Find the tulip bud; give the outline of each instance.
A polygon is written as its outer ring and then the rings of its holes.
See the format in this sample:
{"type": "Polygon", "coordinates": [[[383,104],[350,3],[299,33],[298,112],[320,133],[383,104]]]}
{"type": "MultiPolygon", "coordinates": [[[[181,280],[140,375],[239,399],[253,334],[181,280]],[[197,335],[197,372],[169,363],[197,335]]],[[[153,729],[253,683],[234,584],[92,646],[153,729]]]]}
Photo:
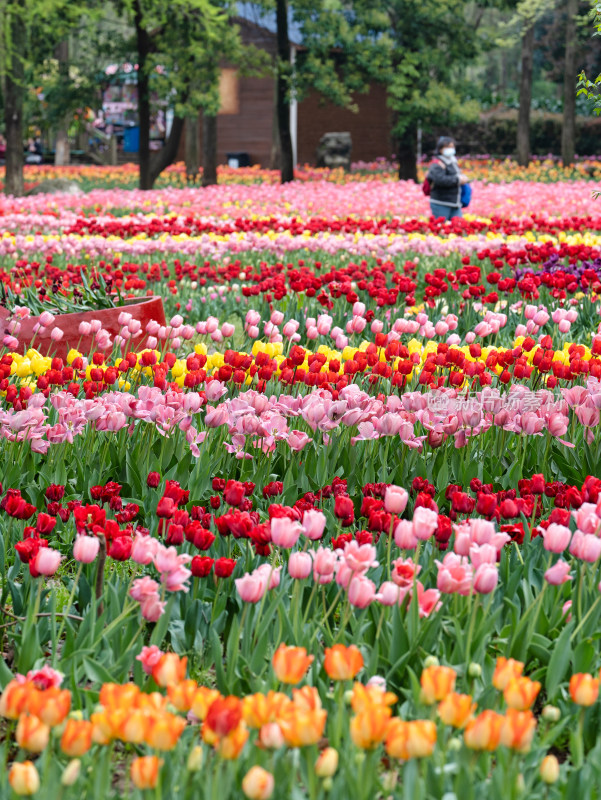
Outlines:
{"type": "Polygon", "coordinates": [[[365,759],[366,757],[365,752],[362,750],[356,753],[354,757],[355,762],[357,765],[361,765],[365,759]]]}
{"type": "Polygon", "coordinates": [[[72,759],[67,765],[63,771],[61,778],[61,784],[64,786],[72,786],[78,779],[80,774],[81,764],[80,759],[72,759]]]}
{"type": "Polygon", "coordinates": [[[187,761],[187,767],[188,771],[193,772],[200,771],[203,763],[203,751],[201,746],[197,745],[192,748],[189,754],[187,761]]]}
{"type": "Polygon", "coordinates": [[[554,755],[547,755],[542,761],[540,767],[540,774],[543,781],[548,784],[554,783],[559,779],[560,768],[558,760],[554,755]]]}
{"type": "Polygon", "coordinates": [[[398,781],[398,776],[396,772],[390,771],[383,774],[381,779],[382,787],[385,792],[391,792],[397,787],[398,781]]]}
{"type": "Polygon", "coordinates": [[[17,762],[13,763],[8,775],[8,781],[16,795],[27,796],[32,795],[36,793],[40,787],[40,782],[39,775],[35,766],[31,761],[26,761],[22,762],[17,762]]]}
{"type": "Polygon", "coordinates": [[[439,666],[439,661],[437,657],[433,655],[430,655],[425,659],[424,664],[424,668],[427,668],[433,666],[439,666]]]}
{"type": "Polygon", "coordinates": [[[260,766],[252,766],[242,781],[242,789],[245,796],[251,800],[268,800],[273,793],[274,787],[274,776],[260,766]]]}
{"type": "Polygon", "coordinates": [[[482,669],[481,665],[475,662],[470,662],[468,669],[468,676],[475,679],[481,677],[482,673],[482,669]]]}
{"type": "Polygon", "coordinates": [[[524,777],[522,773],[519,773],[516,778],[516,789],[519,794],[523,793],[525,790],[525,782],[524,777]]]}
{"type": "Polygon", "coordinates": [[[545,705],[542,710],[542,716],[546,721],[553,722],[558,722],[561,717],[561,712],[559,708],[555,706],[551,705],[545,705]]]}
{"type": "Polygon", "coordinates": [[[339,757],[338,752],[334,747],[327,747],[321,753],[315,763],[315,771],[318,777],[325,778],[331,778],[337,770],[339,757]]]}
{"type": "Polygon", "coordinates": [[[462,747],[462,742],[460,738],[456,737],[452,737],[448,743],[448,749],[451,751],[459,751],[462,747]]]}
{"type": "Polygon", "coordinates": [[[284,737],[281,729],[277,722],[270,723],[265,723],[261,728],[259,734],[259,741],[262,746],[268,749],[278,749],[284,745],[284,737]]]}
{"type": "Polygon", "coordinates": [[[345,703],[345,704],[350,705],[353,696],[353,692],[352,690],[348,690],[344,692],[343,699],[345,703]]]}
{"type": "Polygon", "coordinates": [[[330,792],[333,786],[333,782],[332,778],[327,777],[329,778],[325,778],[322,785],[325,792],[330,792]]]}

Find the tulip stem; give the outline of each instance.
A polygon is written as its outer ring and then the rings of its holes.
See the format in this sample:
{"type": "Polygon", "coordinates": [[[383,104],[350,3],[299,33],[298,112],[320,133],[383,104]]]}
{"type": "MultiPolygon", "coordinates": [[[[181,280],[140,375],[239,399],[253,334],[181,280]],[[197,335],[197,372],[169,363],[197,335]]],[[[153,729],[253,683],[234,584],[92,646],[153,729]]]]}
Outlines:
{"type": "Polygon", "coordinates": [[[581,620],[576,628],[572,633],[571,640],[573,640],[584,624],[588,618],[595,609],[601,599],[601,596],[598,596],[587,612],[581,620]]]}
{"type": "Polygon", "coordinates": [[[53,646],[52,661],[53,667],[55,667],[59,644],[65,627],[66,621],[72,605],[77,587],[78,586],[83,566],[83,562],[79,562],[78,568],[67,603],[65,610],[62,616],[61,623],[53,646]]]}
{"type": "Polygon", "coordinates": [[[479,602],[473,598],[473,588],[470,597],[470,609],[471,607],[466,648],[466,667],[469,667],[471,652],[471,646],[479,602]]]}
{"type": "Polygon", "coordinates": [[[97,611],[98,615],[102,615],[103,611],[103,606],[101,600],[104,588],[104,572],[107,552],[106,543],[106,539],[104,535],[99,535],[99,541],[100,545],[99,548],[98,561],[95,585],[95,596],[97,603],[97,611]]]}

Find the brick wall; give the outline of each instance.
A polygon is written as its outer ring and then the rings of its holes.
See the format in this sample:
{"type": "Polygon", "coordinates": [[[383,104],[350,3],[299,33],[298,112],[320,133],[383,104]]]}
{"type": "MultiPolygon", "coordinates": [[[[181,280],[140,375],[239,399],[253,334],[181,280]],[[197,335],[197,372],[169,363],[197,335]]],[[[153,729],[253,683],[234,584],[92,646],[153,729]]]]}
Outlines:
{"type": "Polygon", "coordinates": [[[354,100],[358,107],[357,113],[323,102],[319,94],[313,91],[298,107],[298,163],[314,164],[316,157],[315,153],[321,137],[325,132],[346,131],[351,132],[352,144],[352,160],[372,161],[379,157],[390,157],[394,151],[391,139],[392,120],[390,111],[386,105],[386,95],[384,87],[378,84],[372,84],[368,93],[356,95],[354,100]]]}

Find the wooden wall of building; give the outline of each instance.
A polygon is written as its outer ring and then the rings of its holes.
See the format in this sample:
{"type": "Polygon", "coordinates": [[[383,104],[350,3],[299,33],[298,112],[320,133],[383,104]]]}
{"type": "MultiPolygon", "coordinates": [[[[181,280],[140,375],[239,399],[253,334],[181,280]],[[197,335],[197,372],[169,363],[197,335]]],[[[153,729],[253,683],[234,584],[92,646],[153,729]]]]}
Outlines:
{"type": "Polygon", "coordinates": [[[354,101],[358,107],[357,113],[324,102],[322,97],[316,92],[312,92],[298,107],[298,163],[315,164],[317,146],[322,135],[328,132],[347,131],[351,133],[352,145],[352,161],[372,161],[380,157],[389,157],[394,152],[391,137],[392,122],[391,113],[386,104],[386,90],[381,84],[372,84],[368,93],[356,95],[354,101]]]}

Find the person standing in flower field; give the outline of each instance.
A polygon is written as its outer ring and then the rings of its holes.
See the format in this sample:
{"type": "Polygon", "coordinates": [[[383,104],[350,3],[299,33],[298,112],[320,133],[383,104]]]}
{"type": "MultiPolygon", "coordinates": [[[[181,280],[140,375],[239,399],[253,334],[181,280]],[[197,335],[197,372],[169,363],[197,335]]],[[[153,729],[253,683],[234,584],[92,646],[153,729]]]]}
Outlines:
{"type": "Polygon", "coordinates": [[[439,138],[435,154],[427,174],[423,187],[424,193],[430,197],[430,204],[433,217],[447,220],[462,216],[461,207],[467,205],[463,196],[463,187],[469,183],[466,176],[462,174],[456,158],[455,141],[450,137],[444,136],[439,138]]]}

